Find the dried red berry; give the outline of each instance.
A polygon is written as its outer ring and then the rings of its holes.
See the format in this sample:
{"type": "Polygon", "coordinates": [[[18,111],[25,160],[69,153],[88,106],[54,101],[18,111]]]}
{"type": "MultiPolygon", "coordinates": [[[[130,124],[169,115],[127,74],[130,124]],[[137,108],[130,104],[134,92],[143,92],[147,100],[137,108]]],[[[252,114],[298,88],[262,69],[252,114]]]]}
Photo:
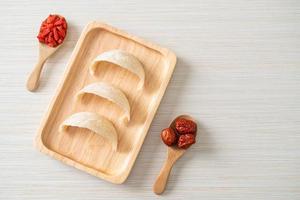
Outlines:
{"type": "Polygon", "coordinates": [[[60,44],[62,43],[65,38],[67,31],[67,23],[64,17],[57,15],[49,15],[47,19],[42,22],[39,33],[37,37],[40,42],[43,43],[44,43],[51,47],[55,47],[60,44]]]}
{"type": "Polygon", "coordinates": [[[55,27],[53,30],[54,39],[57,41],[59,40],[59,36],[57,32],[57,29],[55,27]]]}
{"type": "Polygon", "coordinates": [[[184,118],[180,118],[175,121],[175,126],[176,130],[180,135],[185,134],[196,134],[197,127],[196,123],[191,120],[189,120],[184,118]]]}
{"type": "Polygon", "coordinates": [[[55,21],[56,17],[56,15],[52,15],[50,14],[48,18],[46,20],[47,23],[53,23],[55,21]]]}
{"type": "Polygon", "coordinates": [[[176,142],[177,138],[177,137],[175,133],[172,128],[167,128],[163,130],[162,129],[161,136],[161,137],[164,143],[169,146],[173,145],[176,142]]]}
{"type": "Polygon", "coordinates": [[[177,144],[179,148],[187,149],[188,148],[193,144],[196,142],[195,137],[195,135],[193,134],[183,134],[185,135],[180,135],[179,139],[178,140],[178,144],[177,144]]]}
{"type": "Polygon", "coordinates": [[[51,30],[53,28],[54,24],[50,23],[52,24],[47,24],[47,28],[51,30]]]}
{"type": "Polygon", "coordinates": [[[57,21],[53,24],[56,26],[58,26],[64,24],[64,21],[61,19],[57,21]]]}
{"type": "Polygon", "coordinates": [[[50,33],[50,29],[46,28],[42,30],[41,32],[42,33],[38,35],[41,37],[44,37],[50,33]]]}

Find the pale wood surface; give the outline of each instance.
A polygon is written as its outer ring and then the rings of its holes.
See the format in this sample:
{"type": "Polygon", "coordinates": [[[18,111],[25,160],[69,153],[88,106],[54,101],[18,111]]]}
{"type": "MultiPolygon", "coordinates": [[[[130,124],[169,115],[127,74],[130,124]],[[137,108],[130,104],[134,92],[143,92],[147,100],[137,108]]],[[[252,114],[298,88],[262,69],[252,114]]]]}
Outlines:
{"type": "Polygon", "coordinates": [[[58,90],[50,104],[49,110],[43,119],[38,131],[37,144],[38,148],[45,153],[67,164],[114,183],[123,183],[129,175],[138,154],[146,136],[149,128],[171,77],[173,73],[176,61],[176,56],[171,51],[138,38],[125,32],[119,30],[107,24],[96,22],[91,22],[86,25],[83,31],[68,63],[68,67],[58,90]],[[76,127],[70,127],[67,132],[58,131],[61,123],[71,115],[79,112],[92,112],[103,116],[113,123],[118,135],[118,147],[117,151],[112,151],[111,147],[105,140],[86,129],[80,129],[76,127]],[[130,103],[131,109],[131,118],[128,123],[124,123],[122,116],[122,112],[111,102],[93,95],[87,95],[84,99],[84,103],[77,100],[76,94],[84,87],[88,85],[100,81],[105,82],[122,90],[126,95],[130,103]],[[94,74],[91,76],[90,68],[95,58],[102,53],[107,52],[114,49],[118,49],[126,52],[134,56],[142,63],[145,74],[145,79],[139,87],[136,87],[140,81],[136,75],[111,63],[105,62],[98,64],[94,74]]]}
{"type": "MultiPolygon", "coordinates": [[[[158,194],[159,195],[163,193],[165,191],[168,179],[174,164],[181,156],[183,156],[187,149],[183,149],[177,148],[176,144],[173,144],[173,145],[167,148],[167,156],[165,161],[154,183],[153,188],[154,193],[158,194]]],[[[197,121],[192,117],[188,115],[178,115],[180,116],[176,116],[170,124],[169,127],[173,129],[174,131],[176,128],[176,120],[180,118],[183,118],[194,121],[197,125],[197,121]]],[[[196,127],[196,137],[197,135],[197,126],[196,127]]],[[[187,148],[191,150],[191,147],[187,148]]]]}
{"type": "Polygon", "coordinates": [[[165,191],[167,184],[169,176],[173,167],[173,166],[179,158],[183,156],[186,151],[187,150],[172,147],[168,147],[167,150],[167,154],[166,159],[155,181],[153,187],[153,192],[156,194],[160,195],[165,191]]]}
{"type": "Polygon", "coordinates": [[[0,128],[0,199],[137,199],[199,199],[214,200],[257,199],[261,200],[286,199],[298,200],[300,196],[300,56],[300,2],[296,0],[256,0],[252,1],[240,0],[219,1],[215,0],[160,1],[156,0],[143,2],[135,0],[123,1],[63,1],[59,2],[47,1],[12,1],[0,1],[1,20],[0,45],[1,64],[0,79],[0,128]],[[32,146],[38,127],[62,76],[71,53],[82,29],[90,20],[101,20],[141,37],[169,48],[175,52],[178,57],[178,62],[172,79],[152,124],[141,151],[127,181],[121,185],[111,184],[63,164],[40,153],[32,146]],[[158,197],[151,191],[154,181],[165,159],[166,148],[160,141],[159,132],[175,116],[182,113],[190,113],[200,122],[199,142],[188,151],[176,164],[169,179],[168,188],[162,197],[158,197]],[[38,47],[36,37],[41,20],[50,12],[62,13],[70,23],[70,32],[65,45],[50,59],[46,63],[39,90],[36,94],[29,93],[25,87],[28,75],[37,59],[38,47]]]}
{"type": "Polygon", "coordinates": [[[59,46],[55,48],[50,47],[42,43],[39,43],[39,52],[38,59],[37,63],[28,77],[26,86],[28,90],[32,92],[36,90],[37,89],[39,85],[39,81],[40,77],[45,61],[58,50],[59,46]]]}

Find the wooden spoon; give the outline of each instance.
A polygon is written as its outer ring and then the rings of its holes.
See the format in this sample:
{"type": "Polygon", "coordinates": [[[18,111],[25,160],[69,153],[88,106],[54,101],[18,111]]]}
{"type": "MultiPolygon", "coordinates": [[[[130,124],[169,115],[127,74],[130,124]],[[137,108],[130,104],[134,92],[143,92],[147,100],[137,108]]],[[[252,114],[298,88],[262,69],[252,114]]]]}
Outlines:
{"type": "Polygon", "coordinates": [[[58,45],[57,47],[50,47],[45,44],[41,43],[39,43],[39,58],[37,63],[35,67],[31,73],[28,79],[27,84],[27,89],[32,92],[38,87],[40,75],[44,64],[47,59],[62,45],[58,45]]]}
{"type": "MultiPolygon", "coordinates": [[[[181,149],[177,147],[173,146],[167,148],[167,157],[163,166],[153,186],[153,192],[158,195],[163,193],[165,189],[168,179],[168,178],[173,166],[178,159],[186,152],[186,149],[181,149]]],[[[180,115],[172,121],[170,127],[174,129],[176,119],[181,118],[183,118],[191,120],[195,122],[196,123],[194,119],[191,117],[187,115],[180,115]]]]}

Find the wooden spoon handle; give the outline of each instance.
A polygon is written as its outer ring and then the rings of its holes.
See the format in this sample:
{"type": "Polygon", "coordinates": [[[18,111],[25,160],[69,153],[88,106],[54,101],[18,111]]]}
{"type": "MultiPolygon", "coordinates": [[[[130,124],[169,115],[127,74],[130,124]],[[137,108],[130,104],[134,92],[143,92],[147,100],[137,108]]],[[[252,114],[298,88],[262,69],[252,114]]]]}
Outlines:
{"type": "Polygon", "coordinates": [[[27,81],[27,88],[29,91],[33,91],[38,87],[40,75],[44,64],[46,60],[47,59],[44,59],[40,58],[37,63],[35,67],[31,73],[27,81]]]}
{"type": "Polygon", "coordinates": [[[165,189],[168,179],[169,175],[176,160],[172,161],[172,160],[167,159],[164,164],[153,186],[153,189],[154,193],[159,194],[163,193],[165,189]]]}

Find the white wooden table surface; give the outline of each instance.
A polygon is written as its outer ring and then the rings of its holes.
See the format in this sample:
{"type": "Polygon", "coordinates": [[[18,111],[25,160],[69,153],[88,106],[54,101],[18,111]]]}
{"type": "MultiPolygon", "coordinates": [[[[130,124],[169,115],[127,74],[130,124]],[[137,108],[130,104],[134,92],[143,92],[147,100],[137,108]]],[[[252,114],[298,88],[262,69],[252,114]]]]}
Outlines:
{"type": "Polygon", "coordinates": [[[105,1],[28,1],[0,1],[0,8],[0,146],[0,199],[70,199],[74,200],[89,199],[191,199],[228,199],[295,200],[300,199],[300,0],[250,0],[187,0],[183,1],[167,0],[140,1],[136,0],[124,1],[109,0],[105,1]],[[83,27],[92,20],[100,20],[143,38],[171,49],[178,55],[178,62],[172,79],[153,122],[131,174],[123,185],[114,185],[65,165],[38,152],[32,144],[40,122],[63,74],[68,60],[83,27]],[[152,185],[165,157],[166,147],[160,142],[159,133],[176,115],[188,112],[200,121],[200,129],[198,141],[176,165],[170,178],[167,190],[161,198],[152,193],[152,185]],[[27,76],[37,59],[37,41],[35,37],[41,22],[49,13],[59,13],[65,16],[69,23],[69,35],[65,44],[46,64],[39,92],[34,93],[26,92],[25,85],[27,76]]]}

